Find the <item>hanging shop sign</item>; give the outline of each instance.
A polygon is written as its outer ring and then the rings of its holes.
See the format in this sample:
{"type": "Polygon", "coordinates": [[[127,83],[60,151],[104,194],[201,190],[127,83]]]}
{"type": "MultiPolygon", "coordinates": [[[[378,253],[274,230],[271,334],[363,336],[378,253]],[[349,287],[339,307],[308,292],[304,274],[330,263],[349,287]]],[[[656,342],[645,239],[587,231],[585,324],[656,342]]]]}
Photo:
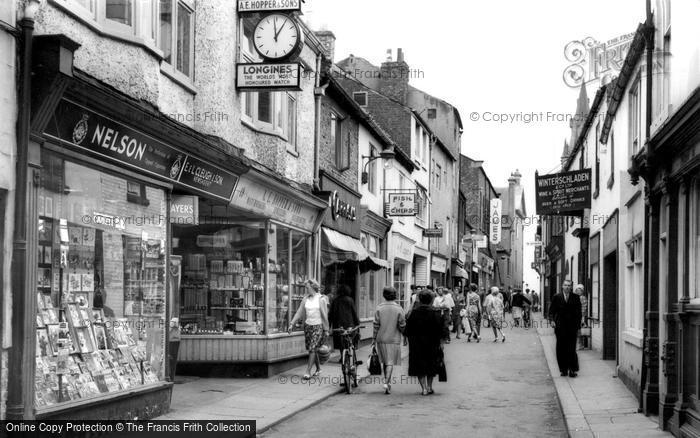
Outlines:
{"type": "Polygon", "coordinates": [[[60,101],[48,125],[44,134],[64,144],[76,147],[101,157],[107,158],[120,164],[182,185],[228,201],[231,197],[238,182],[238,176],[212,164],[207,163],[136,130],[92,111],[66,99],[60,101]]]}
{"type": "Polygon", "coordinates": [[[242,13],[268,12],[281,11],[301,11],[301,0],[238,0],[237,5],[237,12],[242,13]]]}
{"type": "Polygon", "coordinates": [[[437,256],[433,254],[431,257],[431,270],[437,272],[444,273],[446,272],[447,264],[447,260],[441,257],[437,256]]]}
{"type": "Polygon", "coordinates": [[[385,205],[385,211],[388,216],[396,217],[409,216],[416,216],[417,212],[416,191],[410,192],[396,192],[388,194],[388,201],[385,205]]]}
{"type": "Polygon", "coordinates": [[[576,171],[545,175],[535,175],[536,181],[536,211],[538,215],[572,215],[565,213],[578,212],[591,207],[591,169],[585,169],[576,171]]]}
{"type": "Polygon", "coordinates": [[[423,231],[423,235],[424,237],[433,238],[439,238],[443,237],[443,229],[441,228],[434,228],[430,229],[424,229],[423,231]]]}
{"type": "Polygon", "coordinates": [[[361,235],[361,222],[358,218],[361,202],[361,195],[347,187],[327,174],[322,172],[320,180],[321,193],[317,195],[328,200],[329,211],[324,220],[323,225],[329,228],[342,233],[359,239],[361,235]]]}
{"type": "Polygon", "coordinates": [[[502,227],[501,225],[502,202],[499,198],[491,199],[490,206],[490,219],[489,223],[490,239],[490,243],[497,244],[501,242],[502,227]]]}
{"type": "Polygon", "coordinates": [[[301,91],[301,84],[302,68],[300,63],[296,62],[292,63],[237,63],[236,86],[239,90],[252,91],[264,90],[265,91],[301,91]]]}

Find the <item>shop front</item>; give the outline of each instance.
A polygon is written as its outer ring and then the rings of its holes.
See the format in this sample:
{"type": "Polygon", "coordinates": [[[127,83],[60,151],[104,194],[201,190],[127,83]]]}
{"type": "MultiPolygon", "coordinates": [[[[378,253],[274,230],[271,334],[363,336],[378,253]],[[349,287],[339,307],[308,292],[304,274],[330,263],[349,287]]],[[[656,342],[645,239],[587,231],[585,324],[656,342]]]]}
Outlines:
{"type": "MultiPolygon", "coordinates": [[[[378,271],[370,270],[360,275],[359,299],[357,303],[359,319],[365,327],[371,327],[377,305],[383,301],[382,290],[386,285],[390,284],[388,276],[390,266],[387,261],[387,242],[386,237],[392,222],[369,210],[365,205],[360,208],[362,221],[361,232],[361,242],[367,253],[384,268],[378,271]]],[[[367,334],[371,337],[371,333],[366,329],[367,334]]]]}
{"type": "MultiPolygon", "coordinates": [[[[72,76],[59,75],[61,85],[32,96],[37,105],[32,125],[33,135],[30,144],[30,180],[28,194],[28,220],[36,225],[28,230],[28,265],[25,331],[32,330],[25,338],[24,351],[36,352],[21,365],[31,383],[24,386],[25,418],[50,419],[86,419],[151,418],[168,412],[172,387],[168,364],[168,325],[173,314],[170,283],[171,226],[171,201],[174,190],[195,193],[202,198],[225,202],[230,199],[241,175],[249,168],[242,159],[218,151],[194,132],[148,109],[81,73],[73,71],[72,76]]],[[[50,77],[36,76],[46,82],[50,77]]]]}
{"type": "Polygon", "coordinates": [[[434,288],[441,287],[445,287],[446,285],[447,259],[442,256],[438,254],[433,253],[431,256],[431,270],[430,275],[431,283],[434,288]]]}
{"type": "MultiPolygon", "coordinates": [[[[366,235],[363,243],[362,223],[360,201],[361,195],[347,187],[326,173],[321,172],[321,197],[328,200],[329,212],[324,219],[321,236],[321,284],[324,291],[332,300],[337,296],[338,288],[343,285],[350,287],[358,312],[362,303],[366,311],[369,291],[362,288],[362,274],[368,273],[376,279],[377,273],[389,266],[381,256],[381,244],[375,236],[366,235]]],[[[370,338],[372,334],[372,326],[367,324],[361,332],[361,339],[370,338]]]]}
{"type": "Polygon", "coordinates": [[[304,357],[304,340],[299,328],[288,335],[289,323],[305,295],[304,283],[315,276],[316,233],[326,206],[325,202],[308,193],[295,190],[255,167],[242,176],[230,202],[221,202],[211,199],[198,199],[194,220],[173,225],[173,253],[182,257],[182,269],[179,302],[181,334],[178,371],[186,374],[266,377],[292,367],[304,357]]]}
{"type": "Polygon", "coordinates": [[[406,311],[410,301],[412,281],[412,270],[414,255],[415,241],[404,236],[398,232],[392,230],[390,239],[389,258],[392,262],[393,270],[393,286],[397,291],[397,301],[406,311]]]}

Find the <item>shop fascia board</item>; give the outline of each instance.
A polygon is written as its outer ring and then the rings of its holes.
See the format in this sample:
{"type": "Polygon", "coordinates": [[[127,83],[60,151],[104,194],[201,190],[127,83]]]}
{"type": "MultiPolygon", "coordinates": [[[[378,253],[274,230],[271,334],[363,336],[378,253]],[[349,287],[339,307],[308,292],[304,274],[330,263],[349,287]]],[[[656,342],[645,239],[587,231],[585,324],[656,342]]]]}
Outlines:
{"type": "Polygon", "coordinates": [[[312,207],[320,210],[328,208],[328,203],[312,194],[302,191],[291,186],[291,183],[282,181],[275,175],[269,172],[266,172],[256,167],[252,167],[250,171],[244,176],[264,186],[268,186],[283,193],[296,198],[312,207]]]}

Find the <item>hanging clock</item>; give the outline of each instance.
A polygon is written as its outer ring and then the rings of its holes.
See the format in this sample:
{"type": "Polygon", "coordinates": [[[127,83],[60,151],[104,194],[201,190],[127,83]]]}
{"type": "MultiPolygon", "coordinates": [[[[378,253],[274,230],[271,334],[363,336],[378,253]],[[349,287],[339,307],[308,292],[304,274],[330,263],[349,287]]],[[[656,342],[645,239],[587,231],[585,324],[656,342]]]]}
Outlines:
{"type": "Polygon", "coordinates": [[[262,18],[255,28],[253,37],[255,48],[262,57],[270,60],[277,61],[287,58],[297,53],[303,45],[303,34],[298,24],[294,18],[288,15],[279,13],[273,13],[262,18]]]}

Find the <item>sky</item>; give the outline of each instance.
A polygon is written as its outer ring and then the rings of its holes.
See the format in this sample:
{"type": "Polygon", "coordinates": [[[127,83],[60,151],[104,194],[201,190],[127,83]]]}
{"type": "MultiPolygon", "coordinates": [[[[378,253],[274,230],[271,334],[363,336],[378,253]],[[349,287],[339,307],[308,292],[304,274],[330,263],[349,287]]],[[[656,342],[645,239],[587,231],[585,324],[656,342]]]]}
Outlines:
{"type": "MultiPolygon", "coordinates": [[[[563,71],[569,64],[564,53],[569,42],[590,37],[602,42],[634,32],[645,15],[645,0],[591,0],[581,1],[559,0],[432,0],[428,2],[412,0],[355,0],[348,2],[333,0],[305,0],[303,7],[304,18],[314,30],[331,30],[337,38],[335,60],[339,61],[352,54],[379,65],[386,59],[388,48],[396,55],[397,48],[402,48],[410,68],[415,70],[409,83],[458,107],[463,121],[462,153],[474,159],[482,160],[494,187],[507,186],[507,179],[516,169],[522,172],[528,215],[535,217],[534,173],[546,174],[557,170],[565,139],[570,137],[569,119],[575,111],[579,90],[567,86],[563,79],[563,71]]],[[[536,225],[526,226],[525,267],[524,281],[537,289],[539,284],[538,276],[530,267],[534,249],[526,243],[534,241],[536,225]]],[[[589,83],[588,93],[591,101],[598,85],[589,83]]]]}

